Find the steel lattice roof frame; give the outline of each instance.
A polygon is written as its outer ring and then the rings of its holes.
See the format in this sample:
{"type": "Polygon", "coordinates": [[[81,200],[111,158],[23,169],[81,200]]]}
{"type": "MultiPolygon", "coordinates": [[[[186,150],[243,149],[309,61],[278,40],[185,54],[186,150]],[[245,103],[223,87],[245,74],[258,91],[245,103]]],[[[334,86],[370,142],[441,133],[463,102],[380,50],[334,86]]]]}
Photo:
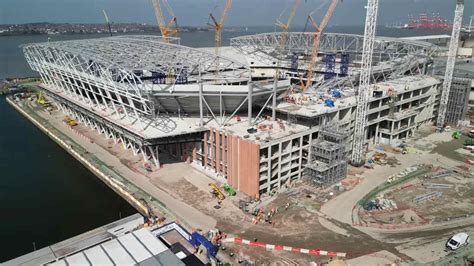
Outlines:
{"type": "MultiPolygon", "coordinates": [[[[164,42],[163,38],[149,35],[141,36],[129,35],[131,36],[121,36],[93,39],[54,42],[24,45],[24,50],[32,46],[44,49],[53,48],[85,59],[84,61],[92,60],[104,68],[111,70],[116,70],[132,74],[133,78],[139,80],[139,76],[133,73],[135,71],[141,71],[146,70],[152,72],[160,72],[167,75],[172,68],[179,75],[184,67],[188,68],[188,72],[196,76],[199,70],[203,74],[216,72],[216,65],[219,61],[221,72],[219,76],[215,76],[213,82],[222,81],[231,81],[237,79],[247,78],[249,71],[249,67],[222,56],[218,57],[211,53],[170,42],[164,42]]],[[[171,39],[176,42],[176,38],[171,39]]],[[[209,80],[209,76],[205,77],[209,80]]]]}
{"type": "MultiPolygon", "coordinates": [[[[236,37],[231,39],[231,46],[250,57],[270,65],[277,60],[289,60],[292,54],[310,54],[315,34],[307,32],[290,32],[282,53],[281,46],[281,39],[283,34],[279,32],[274,32],[236,37]]],[[[414,65],[414,63],[422,64],[428,62],[434,54],[444,49],[436,45],[420,41],[415,41],[389,37],[376,37],[374,45],[374,60],[376,57],[379,61],[392,61],[393,65],[391,70],[387,73],[382,72],[378,74],[374,73],[372,80],[377,80],[377,74],[385,81],[399,77],[401,73],[408,72],[412,73],[413,69],[417,69],[419,65],[414,65]]],[[[363,41],[365,36],[361,35],[338,33],[323,33],[320,39],[320,49],[321,53],[327,52],[334,53],[344,53],[362,55],[363,41]]],[[[333,79],[320,81],[313,84],[312,89],[324,90],[333,87],[357,87],[357,75],[350,75],[346,77],[337,77],[333,79]]]]}
{"type": "MultiPolygon", "coordinates": [[[[270,60],[274,61],[279,55],[277,52],[280,47],[281,41],[283,34],[278,31],[273,33],[266,33],[236,37],[230,40],[231,46],[243,53],[256,59],[264,61],[270,60]]],[[[375,39],[374,50],[374,56],[380,56],[386,60],[391,60],[411,54],[425,55],[429,56],[440,50],[440,47],[424,42],[387,37],[379,37],[375,39]]],[[[362,35],[336,33],[323,33],[320,39],[320,50],[322,53],[326,52],[339,53],[353,53],[362,54],[363,39],[362,35]]],[[[314,34],[307,32],[290,32],[283,48],[284,52],[287,56],[296,53],[309,54],[313,43],[314,34]]]]}
{"type": "MultiPolygon", "coordinates": [[[[159,36],[117,36],[104,38],[31,44],[23,45],[25,56],[32,69],[40,72],[44,80],[57,88],[62,87],[60,82],[50,77],[61,75],[81,80],[107,88],[106,92],[117,93],[129,99],[127,105],[118,97],[117,101],[111,101],[111,106],[104,106],[104,109],[113,109],[117,111],[115,104],[119,105],[136,118],[140,117],[139,113],[149,116],[154,115],[154,107],[150,97],[156,88],[149,83],[143,82],[137,72],[143,71],[158,72],[168,74],[171,68],[179,73],[185,68],[198,79],[202,74],[206,74],[206,81],[224,84],[228,82],[247,80],[250,70],[247,66],[224,57],[217,58],[215,54],[177,44],[179,39],[171,37],[171,42],[166,42],[159,36]],[[219,62],[221,71],[218,76],[214,74],[217,62],[219,62]],[[134,106],[133,102],[140,103],[134,106]]],[[[101,105],[96,99],[86,99],[92,104],[101,105]]],[[[157,85],[162,89],[169,89],[169,84],[157,85]]],[[[72,84],[77,87],[82,84],[72,84]]],[[[179,74],[174,78],[178,79],[179,74]]],[[[67,91],[72,95],[72,91],[67,91]]]]}

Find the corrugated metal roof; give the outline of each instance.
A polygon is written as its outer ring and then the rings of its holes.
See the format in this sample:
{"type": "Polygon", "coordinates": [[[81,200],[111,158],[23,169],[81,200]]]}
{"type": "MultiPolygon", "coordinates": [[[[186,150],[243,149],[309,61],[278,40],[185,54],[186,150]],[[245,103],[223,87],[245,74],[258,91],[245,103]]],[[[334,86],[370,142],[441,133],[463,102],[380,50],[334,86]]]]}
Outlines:
{"type": "Polygon", "coordinates": [[[113,240],[109,241],[101,245],[105,250],[108,255],[113,259],[115,264],[124,265],[128,265],[135,264],[134,260],[128,253],[120,244],[116,239],[113,240]]]}
{"type": "Polygon", "coordinates": [[[151,232],[144,228],[134,232],[132,233],[139,239],[141,243],[145,245],[150,252],[154,255],[156,255],[167,250],[168,249],[163,243],[150,233],[151,232]]]}
{"type": "Polygon", "coordinates": [[[121,236],[119,238],[110,240],[103,243],[83,250],[70,256],[61,259],[52,265],[130,265],[138,264],[141,265],[184,265],[176,255],[167,248],[168,247],[156,237],[146,228],[141,229],[121,236]]]}
{"type": "Polygon", "coordinates": [[[85,254],[93,265],[113,265],[112,261],[111,261],[107,255],[100,246],[97,246],[90,249],[84,251],[85,254]]]}
{"type": "Polygon", "coordinates": [[[90,264],[87,259],[83,253],[78,253],[66,258],[66,262],[70,265],[90,265],[90,264]]]}
{"type": "Polygon", "coordinates": [[[137,239],[133,234],[127,234],[123,236],[118,238],[118,240],[127,251],[132,255],[135,260],[135,261],[140,262],[152,256],[152,255],[137,239]]]}

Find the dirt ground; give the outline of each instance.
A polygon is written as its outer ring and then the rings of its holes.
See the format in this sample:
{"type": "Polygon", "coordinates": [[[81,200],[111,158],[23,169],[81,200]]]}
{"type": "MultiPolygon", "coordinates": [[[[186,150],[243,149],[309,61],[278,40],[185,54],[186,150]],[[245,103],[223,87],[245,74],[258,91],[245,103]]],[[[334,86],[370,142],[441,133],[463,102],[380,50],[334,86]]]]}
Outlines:
{"type": "Polygon", "coordinates": [[[447,176],[435,177],[438,174],[453,170],[436,167],[432,167],[435,168],[430,173],[416,176],[400,184],[380,192],[376,197],[391,200],[396,203],[396,208],[392,208],[384,210],[372,210],[368,211],[362,210],[359,214],[363,221],[382,224],[421,224],[444,221],[455,218],[469,216],[474,212],[474,178],[470,175],[463,176],[453,172],[447,176]],[[433,195],[432,198],[425,200],[416,200],[425,195],[433,195]]]}
{"type": "MultiPolygon", "coordinates": [[[[209,184],[212,180],[185,163],[174,163],[166,165],[151,178],[152,182],[158,186],[165,188],[168,193],[204,213],[213,217],[217,220],[216,228],[230,235],[236,236],[253,241],[311,249],[317,248],[328,251],[347,252],[349,258],[355,257],[383,250],[387,250],[402,257],[404,255],[398,252],[393,245],[386,245],[348,226],[324,217],[318,210],[323,203],[324,197],[317,200],[314,189],[302,185],[273,197],[264,207],[266,211],[278,208],[279,212],[272,217],[272,224],[262,221],[256,225],[252,223],[253,214],[242,211],[239,207],[240,200],[247,199],[241,195],[234,197],[228,197],[224,200],[220,209],[214,208],[218,200],[211,196],[209,184]],[[324,226],[319,219],[323,218],[324,226]],[[289,202],[289,208],[285,208],[289,202]]],[[[249,261],[267,263],[279,261],[294,262],[298,264],[306,264],[312,261],[319,263],[329,261],[328,257],[317,257],[313,255],[304,255],[281,251],[267,251],[262,248],[248,247],[241,245],[229,244],[226,253],[234,252],[249,261]]]]}
{"type": "MultiPolygon", "coordinates": [[[[402,253],[421,263],[431,262],[447,256],[452,256],[451,252],[445,251],[444,245],[449,237],[458,232],[467,232],[471,234],[474,232],[474,220],[471,214],[474,209],[474,178],[470,173],[473,169],[462,161],[471,154],[464,155],[455,151],[462,147],[463,139],[453,140],[451,136],[452,132],[434,133],[433,128],[423,128],[413,140],[409,141],[408,145],[417,151],[413,154],[408,155],[394,154],[401,161],[401,167],[406,167],[416,163],[423,163],[432,164],[439,167],[437,171],[448,170],[455,170],[449,176],[434,178],[419,176],[380,193],[387,199],[391,199],[396,202],[398,209],[373,213],[372,218],[383,224],[392,224],[396,223],[407,224],[418,224],[418,226],[391,230],[371,228],[359,228],[381,242],[396,244],[396,249],[402,253]],[[426,194],[431,192],[441,192],[440,196],[435,198],[417,203],[413,200],[418,196],[426,194]],[[429,187],[430,184],[448,185],[448,188],[437,188],[429,187]],[[411,164],[407,164],[405,158],[412,157],[411,164]]],[[[368,170],[364,175],[369,176],[373,170],[368,170]]],[[[386,173],[387,177],[396,173],[386,173]]]]}

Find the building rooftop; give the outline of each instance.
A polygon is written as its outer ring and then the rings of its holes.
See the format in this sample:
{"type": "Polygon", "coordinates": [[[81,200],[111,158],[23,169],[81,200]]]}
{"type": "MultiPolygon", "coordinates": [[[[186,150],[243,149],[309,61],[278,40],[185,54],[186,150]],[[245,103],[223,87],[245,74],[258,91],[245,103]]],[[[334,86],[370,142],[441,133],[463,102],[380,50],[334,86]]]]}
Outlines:
{"type": "Polygon", "coordinates": [[[185,238],[187,233],[183,231],[183,235],[176,232],[177,225],[173,223],[159,227],[142,227],[144,219],[139,213],[120,220],[33,252],[22,256],[4,263],[4,265],[41,265],[45,264],[52,265],[162,265],[166,266],[171,265],[189,265],[184,261],[194,261],[194,265],[205,265],[202,261],[193,255],[194,248],[189,244],[185,238]],[[173,234],[174,238],[171,239],[165,235],[173,234]],[[160,239],[161,233],[165,233],[163,240],[160,239]],[[184,243],[188,245],[178,244],[184,243]]]}
{"type": "Polygon", "coordinates": [[[452,36],[445,34],[441,34],[443,35],[436,35],[418,36],[405,37],[399,38],[405,40],[422,41],[426,40],[441,39],[450,39],[451,37],[452,36]]]}
{"type": "MultiPolygon", "coordinates": [[[[348,108],[356,105],[356,98],[354,90],[348,87],[336,91],[340,92],[340,97],[334,97],[334,92],[320,91],[317,90],[310,93],[289,93],[287,96],[286,101],[279,104],[276,108],[281,112],[308,117],[314,117],[326,113],[330,113],[342,109],[348,108]]],[[[375,91],[379,91],[383,94],[376,98],[387,97],[390,89],[397,93],[401,93],[431,86],[441,83],[438,79],[428,76],[407,76],[401,78],[375,84],[375,91]]],[[[371,99],[376,99],[371,95],[371,99]]]]}
{"type": "Polygon", "coordinates": [[[291,124],[287,121],[272,121],[268,119],[261,119],[261,122],[253,126],[248,126],[248,118],[242,118],[239,123],[235,117],[227,123],[225,128],[219,129],[218,124],[212,121],[206,126],[208,127],[218,129],[221,131],[237,136],[239,136],[246,140],[254,143],[259,144],[270,142],[274,140],[280,139],[298,133],[303,132],[309,129],[309,127],[293,123],[291,124]]]}

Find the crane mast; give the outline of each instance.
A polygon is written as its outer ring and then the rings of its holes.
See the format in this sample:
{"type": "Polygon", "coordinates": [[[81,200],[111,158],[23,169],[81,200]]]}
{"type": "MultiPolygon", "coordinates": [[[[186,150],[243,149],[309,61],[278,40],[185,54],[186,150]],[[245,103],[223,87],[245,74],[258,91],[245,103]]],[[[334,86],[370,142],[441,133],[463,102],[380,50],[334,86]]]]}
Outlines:
{"type": "Polygon", "coordinates": [[[332,16],[337,5],[338,1],[336,0],[332,0],[332,1],[326,13],[319,26],[317,24],[311,15],[308,16],[308,19],[311,23],[315,29],[312,49],[311,52],[311,58],[310,62],[308,66],[307,75],[307,81],[303,89],[303,90],[307,90],[312,84],[314,73],[314,69],[316,62],[318,54],[321,34],[324,29],[332,16]]]}
{"type": "MultiPolygon", "coordinates": [[[[292,10],[288,18],[287,23],[283,23],[277,19],[275,25],[281,28],[282,32],[280,41],[279,46],[279,52],[282,57],[285,50],[286,42],[287,42],[288,34],[289,27],[293,19],[296,14],[297,9],[300,4],[300,0],[295,0],[292,10]]],[[[272,120],[276,120],[276,110],[277,94],[277,90],[278,82],[280,74],[280,67],[281,63],[280,58],[276,58],[278,59],[276,68],[275,73],[273,88],[272,105],[272,120]]]]}
{"type": "Polygon", "coordinates": [[[462,25],[462,21],[464,8],[464,0],[457,0],[454,20],[452,34],[450,41],[450,43],[447,62],[440,103],[437,120],[437,126],[439,130],[443,129],[445,125],[447,109],[448,102],[450,90],[451,89],[458,47],[459,43],[460,33],[462,25]]]}
{"type": "Polygon", "coordinates": [[[370,80],[372,69],[372,58],[374,47],[375,36],[378,8],[378,0],[368,0],[365,27],[362,60],[359,87],[357,91],[357,100],[355,124],[352,147],[351,161],[354,166],[362,166],[365,162],[365,149],[366,129],[368,109],[368,104],[370,96],[370,80]]]}
{"type": "Polygon", "coordinates": [[[216,60],[216,72],[218,75],[220,66],[219,57],[219,51],[221,44],[222,35],[221,35],[224,24],[225,19],[230,9],[232,4],[232,0],[227,0],[226,4],[224,8],[223,12],[219,21],[214,17],[212,13],[210,13],[210,19],[211,17],[213,23],[211,26],[214,28],[215,32],[215,53],[217,57],[216,60]]]}

